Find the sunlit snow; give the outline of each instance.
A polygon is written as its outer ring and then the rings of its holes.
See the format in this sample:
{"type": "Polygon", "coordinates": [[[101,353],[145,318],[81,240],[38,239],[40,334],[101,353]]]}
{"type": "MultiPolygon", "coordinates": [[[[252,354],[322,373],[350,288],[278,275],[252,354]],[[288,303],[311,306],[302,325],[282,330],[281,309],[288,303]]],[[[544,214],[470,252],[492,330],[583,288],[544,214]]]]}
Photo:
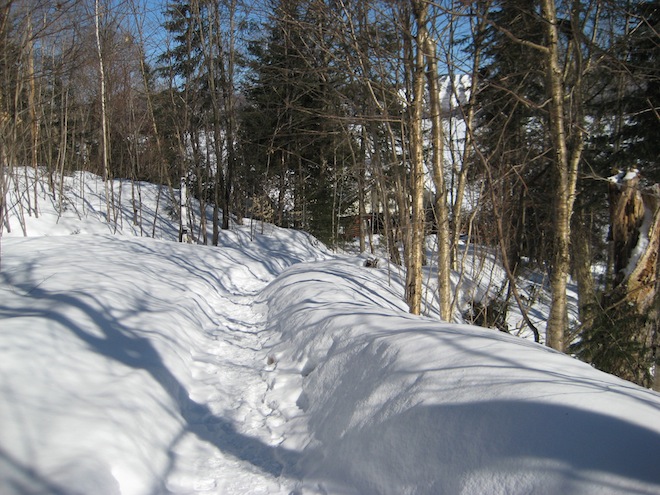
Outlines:
{"type": "Polygon", "coordinates": [[[137,196],[130,182],[112,184],[119,215],[108,223],[103,183],[89,174],[78,174],[63,183],[64,200],[50,194],[44,182],[38,196],[38,218],[14,192],[33,190],[20,183],[7,197],[10,219],[3,227],[0,275],[0,494],[116,495],[181,494],[660,494],[660,396],[525,339],[494,331],[409,315],[401,298],[403,291],[398,272],[364,267],[363,258],[333,254],[306,233],[246,223],[222,234],[219,247],[177,244],[177,226],[167,190],[139,183],[140,204],[130,202],[137,196]]]}

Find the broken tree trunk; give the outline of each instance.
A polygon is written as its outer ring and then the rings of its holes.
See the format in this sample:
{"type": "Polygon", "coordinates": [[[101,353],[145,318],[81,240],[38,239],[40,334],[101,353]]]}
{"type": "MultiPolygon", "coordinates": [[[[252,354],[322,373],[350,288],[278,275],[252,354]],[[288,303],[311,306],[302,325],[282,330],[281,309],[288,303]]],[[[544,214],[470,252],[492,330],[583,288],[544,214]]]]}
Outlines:
{"type": "Polygon", "coordinates": [[[611,235],[614,248],[615,288],[625,284],[626,290],[626,300],[644,313],[654,305],[658,290],[657,269],[660,244],[660,184],[643,189],[640,186],[640,177],[635,171],[611,177],[610,192],[611,235]]]}
{"type": "Polygon", "coordinates": [[[605,309],[635,324],[636,330],[629,335],[638,351],[638,360],[637,371],[629,371],[626,378],[646,386],[651,386],[656,390],[660,389],[660,373],[657,364],[657,349],[659,337],[660,313],[660,263],[659,259],[660,243],[660,185],[642,188],[638,171],[634,170],[610,178],[610,205],[611,241],[613,245],[615,278],[612,290],[604,299],[605,309]]]}

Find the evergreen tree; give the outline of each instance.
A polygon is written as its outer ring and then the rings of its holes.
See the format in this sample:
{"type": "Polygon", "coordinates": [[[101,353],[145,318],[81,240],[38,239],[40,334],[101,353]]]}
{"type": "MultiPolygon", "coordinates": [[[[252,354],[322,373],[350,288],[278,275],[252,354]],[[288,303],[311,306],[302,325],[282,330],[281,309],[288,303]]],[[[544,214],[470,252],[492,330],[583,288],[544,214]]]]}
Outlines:
{"type": "Polygon", "coordinates": [[[486,15],[489,20],[484,33],[483,47],[482,87],[478,94],[478,143],[488,161],[476,169],[486,178],[491,192],[485,220],[490,224],[493,216],[501,216],[506,253],[514,271],[523,256],[541,264],[549,259],[548,243],[551,228],[550,213],[547,207],[552,203],[552,174],[549,168],[552,163],[547,157],[548,139],[546,128],[547,116],[542,108],[545,97],[545,65],[539,51],[528,46],[527,42],[543,44],[542,24],[537,12],[539,3],[526,0],[502,0],[486,15]]]}
{"type": "Polygon", "coordinates": [[[208,87],[204,64],[201,34],[204,28],[198,21],[205,19],[203,6],[199,16],[194,15],[190,1],[176,0],[168,3],[164,13],[165,17],[164,27],[173,39],[159,58],[158,73],[172,85],[169,89],[171,97],[161,94],[160,118],[169,120],[170,125],[165,125],[165,135],[173,139],[176,144],[170,147],[176,150],[172,159],[180,164],[178,175],[191,177],[195,182],[192,192],[203,202],[208,196],[212,187],[209,181],[206,159],[200,152],[200,143],[210,124],[208,87]],[[169,104],[169,119],[167,109],[169,104]]]}
{"type": "Polygon", "coordinates": [[[341,169],[347,158],[346,135],[340,123],[340,96],[345,85],[345,76],[334,70],[331,58],[332,30],[329,17],[321,2],[303,2],[295,0],[281,0],[273,6],[273,20],[267,27],[267,34],[261,41],[252,43],[250,50],[253,59],[252,74],[246,91],[247,103],[242,120],[243,153],[255,178],[247,186],[255,195],[272,202],[276,222],[281,225],[307,229],[326,241],[331,241],[335,192],[342,178],[341,169]]]}
{"type": "MultiPolygon", "coordinates": [[[[608,12],[615,20],[613,32],[614,41],[608,53],[607,64],[598,70],[601,82],[591,110],[596,125],[588,150],[588,159],[593,171],[604,176],[612,175],[612,168],[622,170],[639,169],[643,181],[636,173],[616,175],[617,181],[608,180],[610,205],[601,208],[600,215],[610,221],[609,254],[602,254],[601,259],[609,258],[607,275],[589,308],[589,318],[583,319],[581,333],[571,349],[577,356],[598,368],[644,386],[660,387],[657,371],[658,297],[652,302],[641,301],[643,293],[659,293],[657,244],[658,216],[657,200],[652,199],[654,192],[646,184],[658,184],[658,158],[660,150],[655,130],[660,122],[658,115],[660,73],[657,68],[660,40],[658,34],[659,8],[656,2],[639,2],[631,12],[620,8],[608,12]],[[643,245],[637,246],[642,235],[648,240],[643,245]],[[631,252],[637,248],[641,248],[634,257],[631,252]]],[[[585,189],[583,196],[593,198],[595,190],[602,198],[607,196],[604,188],[585,189]]],[[[654,299],[651,295],[643,299],[654,299]]]]}
{"type": "Polygon", "coordinates": [[[629,77],[623,100],[623,111],[627,117],[621,133],[622,146],[615,159],[624,167],[637,167],[644,177],[652,183],[660,183],[660,141],[658,137],[658,128],[660,124],[660,34],[660,6],[657,1],[644,1],[635,5],[632,18],[633,27],[621,44],[626,47],[625,62],[629,77]]]}
{"type": "Polygon", "coordinates": [[[164,26],[173,35],[173,45],[162,55],[163,71],[169,74],[173,89],[188,108],[188,129],[183,130],[181,149],[192,152],[197,184],[196,193],[201,200],[205,195],[213,205],[213,245],[218,243],[219,217],[219,208],[222,207],[222,229],[228,229],[230,214],[234,171],[237,159],[235,151],[235,99],[234,76],[236,60],[236,50],[233,32],[236,26],[236,2],[227,1],[211,2],[200,0],[177,0],[169,3],[165,13],[167,18],[164,26]]]}

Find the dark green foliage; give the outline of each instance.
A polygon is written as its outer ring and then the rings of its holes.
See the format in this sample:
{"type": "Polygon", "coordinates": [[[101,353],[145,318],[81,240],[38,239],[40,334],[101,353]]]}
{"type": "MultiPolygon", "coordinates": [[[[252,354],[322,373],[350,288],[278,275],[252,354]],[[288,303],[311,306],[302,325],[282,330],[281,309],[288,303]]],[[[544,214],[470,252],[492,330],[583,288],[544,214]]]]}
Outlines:
{"type": "Polygon", "coordinates": [[[325,242],[331,242],[335,234],[333,230],[333,215],[340,213],[341,206],[334,201],[342,170],[349,158],[346,141],[353,138],[342,125],[342,117],[346,114],[341,104],[342,93],[346,85],[346,75],[334,69],[330,54],[332,40],[327,38],[327,17],[306,2],[282,1],[275,6],[274,17],[275,21],[269,24],[264,38],[251,44],[252,72],[245,88],[247,100],[241,118],[242,154],[251,173],[243,175],[243,188],[250,194],[270,197],[275,211],[274,221],[281,225],[309,230],[325,242]]]}
{"type": "Polygon", "coordinates": [[[488,163],[479,163],[475,172],[487,179],[492,193],[487,208],[492,212],[483,217],[485,222],[491,222],[495,213],[501,216],[504,237],[507,244],[508,257],[513,267],[524,257],[540,264],[551,257],[547,240],[551,237],[552,221],[550,214],[554,178],[547,131],[547,116],[542,104],[546,98],[544,65],[542,53],[517,40],[543,45],[543,30],[536,3],[523,0],[501,0],[487,16],[491,22],[483,33],[484,61],[482,68],[482,86],[478,95],[478,113],[477,138],[488,163]]]}
{"type": "MultiPolygon", "coordinates": [[[[643,178],[652,183],[659,182],[658,159],[660,155],[660,142],[658,138],[660,97],[660,39],[658,35],[660,8],[654,0],[626,4],[634,10],[613,8],[604,10],[604,18],[612,27],[611,44],[600,65],[589,77],[590,96],[586,101],[585,110],[591,118],[591,127],[584,154],[584,160],[591,176],[609,177],[619,170],[638,168],[643,178]]],[[[654,351],[651,339],[655,332],[652,319],[648,314],[642,314],[627,302],[626,286],[604,289],[620,282],[614,275],[623,276],[616,261],[623,251],[631,251],[629,246],[612,245],[609,262],[612,268],[609,280],[602,280],[599,301],[585,309],[589,316],[583,324],[578,341],[571,348],[572,352],[595,367],[647,387],[651,385],[651,373],[654,363],[654,351]]],[[[582,217],[591,219],[593,232],[604,232],[610,219],[608,210],[606,184],[586,177],[582,179],[576,206],[586,212],[582,217]]],[[[594,234],[594,258],[603,261],[608,258],[603,240],[594,234]]]]}
{"type": "Polygon", "coordinates": [[[630,76],[627,90],[622,102],[624,113],[630,116],[620,133],[623,144],[618,160],[628,161],[627,167],[636,166],[651,183],[660,183],[660,139],[658,139],[658,130],[660,126],[660,35],[660,6],[657,1],[645,1],[636,5],[633,20],[634,26],[629,35],[623,42],[627,48],[626,63],[630,76]]]}
{"type": "Polygon", "coordinates": [[[602,63],[593,76],[593,95],[587,102],[587,110],[594,119],[585,155],[591,169],[602,176],[611,175],[613,170],[624,170],[636,167],[650,183],[660,182],[660,166],[657,161],[660,156],[660,142],[657,131],[660,121],[660,38],[658,34],[660,27],[660,7],[656,1],[632,2],[632,11],[620,8],[605,12],[614,19],[609,22],[614,25],[613,42],[602,63]]]}
{"type": "Polygon", "coordinates": [[[648,338],[650,334],[648,330],[649,320],[647,316],[636,313],[634,308],[628,305],[624,300],[619,304],[605,309],[600,306],[589,309],[595,315],[591,324],[582,331],[579,341],[571,345],[569,351],[574,354],[580,359],[591,364],[598,369],[615,375],[648,388],[653,384],[651,370],[656,362],[653,347],[648,338]]]}
{"type": "MultiPolygon", "coordinates": [[[[179,152],[182,157],[182,174],[188,175],[195,183],[192,192],[202,201],[206,200],[213,205],[213,245],[217,244],[220,221],[220,208],[222,212],[222,229],[228,229],[230,216],[234,208],[232,201],[235,168],[237,163],[235,151],[235,111],[234,102],[235,46],[230,42],[229,27],[224,19],[225,14],[233,19],[234,10],[224,2],[189,2],[185,0],[177,0],[169,3],[165,13],[167,17],[165,27],[173,37],[174,43],[161,57],[161,73],[169,78],[173,100],[182,99],[184,123],[175,122],[179,152]]],[[[174,119],[181,119],[182,115],[175,115],[174,119]]]]}

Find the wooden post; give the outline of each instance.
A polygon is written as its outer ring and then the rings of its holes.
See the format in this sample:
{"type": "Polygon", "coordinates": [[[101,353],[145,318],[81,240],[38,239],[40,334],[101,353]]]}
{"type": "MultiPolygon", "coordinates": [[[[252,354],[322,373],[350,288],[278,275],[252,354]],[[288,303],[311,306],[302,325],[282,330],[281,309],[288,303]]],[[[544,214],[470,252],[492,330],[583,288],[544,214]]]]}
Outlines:
{"type": "Polygon", "coordinates": [[[180,221],[179,242],[191,243],[192,241],[190,229],[188,221],[187,202],[188,202],[187,193],[186,177],[181,177],[180,184],[180,221]]]}

